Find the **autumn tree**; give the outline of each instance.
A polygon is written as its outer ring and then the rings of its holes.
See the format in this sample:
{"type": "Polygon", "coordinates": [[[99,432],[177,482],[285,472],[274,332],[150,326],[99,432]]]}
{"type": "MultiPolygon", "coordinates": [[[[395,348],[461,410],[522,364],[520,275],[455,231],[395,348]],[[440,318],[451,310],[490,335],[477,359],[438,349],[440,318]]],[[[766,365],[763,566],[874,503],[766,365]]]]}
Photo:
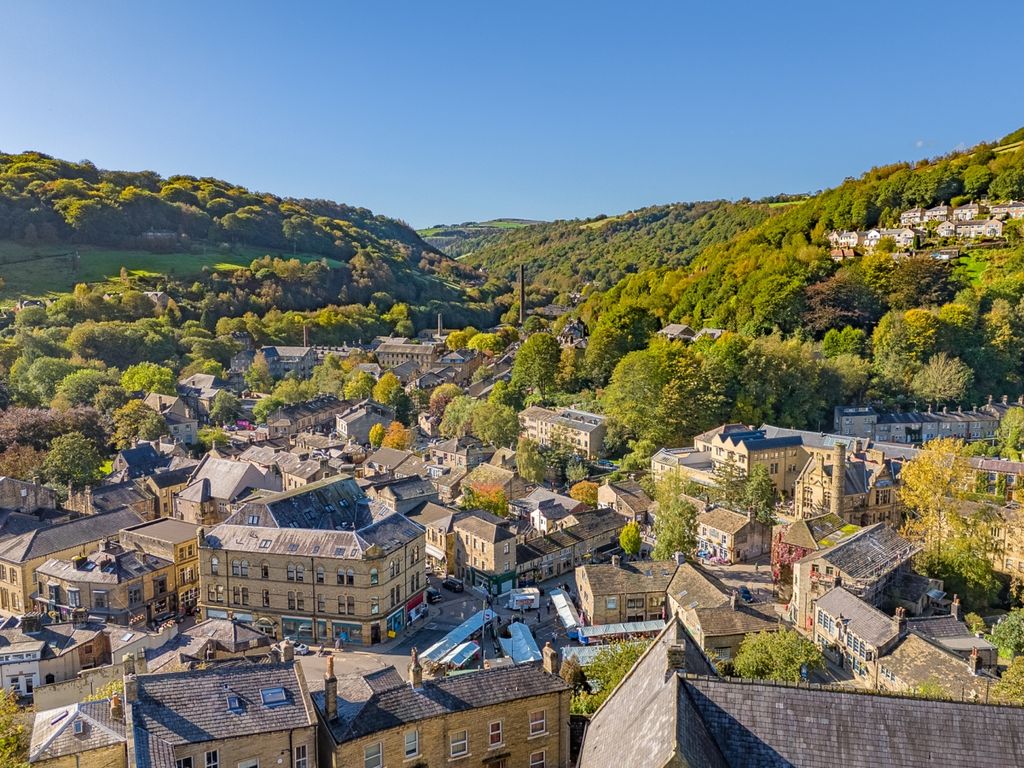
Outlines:
{"type": "Polygon", "coordinates": [[[384,447],[400,450],[409,450],[413,443],[413,436],[411,430],[405,427],[399,422],[396,421],[391,423],[384,437],[380,443],[384,447]]]}
{"type": "Polygon", "coordinates": [[[366,399],[370,397],[373,391],[375,380],[372,375],[367,372],[360,370],[355,370],[346,381],[344,385],[343,392],[345,399],[358,402],[366,399]]]}
{"type": "Polygon", "coordinates": [[[527,483],[539,483],[543,481],[547,465],[537,443],[525,437],[521,437],[517,443],[516,458],[517,469],[520,475],[527,483]]]}
{"type": "Polygon", "coordinates": [[[520,430],[520,425],[517,413],[512,409],[506,406],[484,402],[479,404],[472,410],[471,421],[471,429],[474,435],[484,442],[494,447],[510,447],[515,444],[520,430]]]}
{"type": "Polygon", "coordinates": [[[463,488],[461,503],[462,509],[481,509],[501,517],[506,517],[508,513],[508,499],[504,491],[500,486],[482,484],[463,488]]]}
{"type": "Polygon", "coordinates": [[[386,436],[387,431],[383,425],[379,423],[374,423],[369,430],[368,437],[370,445],[375,449],[381,447],[382,443],[386,436]]]}
{"type": "Polygon", "coordinates": [[[1002,674],[999,680],[991,689],[991,701],[1018,706],[1024,705],[1024,656],[1018,656],[1002,674]]]}
{"type": "Polygon", "coordinates": [[[598,503],[598,485],[591,481],[584,480],[574,484],[571,488],[569,492],[570,497],[592,508],[596,507],[598,503]]]}
{"type": "Polygon", "coordinates": [[[911,387],[915,395],[925,401],[938,403],[959,401],[964,398],[973,380],[973,371],[959,359],[942,352],[931,357],[913,377],[911,387]]]}
{"type": "Polygon", "coordinates": [[[244,374],[243,378],[248,388],[253,392],[268,393],[272,391],[274,385],[274,381],[267,363],[265,359],[262,355],[257,355],[250,367],[244,374]]]}
{"type": "Polygon", "coordinates": [[[619,537],[619,544],[625,554],[632,556],[636,556],[640,551],[642,543],[639,526],[636,521],[630,521],[623,527],[619,537]]]}
{"type": "Polygon", "coordinates": [[[372,399],[379,403],[393,407],[397,404],[397,399],[400,393],[404,393],[401,382],[395,374],[389,371],[383,374],[374,386],[372,392],[372,399]]]}
{"type": "Polygon", "coordinates": [[[139,440],[155,440],[167,432],[167,423],[162,416],[139,400],[132,400],[113,413],[114,435],[114,443],[119,448],[126,448],[130,447],[139,440]]]}
{"type": "Polygon", "coordinates": [[[0,687],[0,766],[7,768],[28,768],[28,736],[15,691],[0,687]]]}

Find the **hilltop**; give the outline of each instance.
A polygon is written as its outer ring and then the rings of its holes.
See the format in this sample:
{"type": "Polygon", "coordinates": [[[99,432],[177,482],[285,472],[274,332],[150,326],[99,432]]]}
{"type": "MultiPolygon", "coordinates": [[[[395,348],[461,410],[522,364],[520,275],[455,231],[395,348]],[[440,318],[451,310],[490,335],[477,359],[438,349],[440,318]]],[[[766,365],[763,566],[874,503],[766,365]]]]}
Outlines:
{"type": "Polygon", "coordinates": [[[545,223],[540,221],[512,218],[503,218],[482,222],[467,222],[456,225],[436,225],[427,229],[419,230],[418,234],[429,244],[453,258],[459,258],[489,244],[496,242],[508,231],[545,223]]]}
{"type": "Polygon", "coordinates": [[[448,258],[402,222],[362,208],[326,200],[288,198],[250,190],[216,178],[179,175],[164,178],[151,171],[102,170],[87,161],[69,162],[34,151],[0,155],[0,269],[7,283],[6,296],[69,290],[75,282],[116,276],[122,266],[138,274],[171,274],[182,278],[208,271],[232,271],[266,254],[294,257],[303,262],[323,260],[326,266],[345,273],[342,283],[378,283],[382,274],[407,287],[408,298],[426,298],[439,289],[442,278],[473,276],[472,271],[448,258]]]}
{"type": "Polygon", "coordinates": [[[464,262],[499,278],[511,277],[520,264],[526,264],[529,282],[562,291],[577,287],[582,283],[591,283],[600,289],[610,287],[627,274],[648,268],[683,265],[712,244],[723,242],[771,217],[779,209],[766,203],[713,201],[653,206],[611,216],[603,215],[584,220],[563,220],[509,229],[483,241],[464,257],[464,262]]]}

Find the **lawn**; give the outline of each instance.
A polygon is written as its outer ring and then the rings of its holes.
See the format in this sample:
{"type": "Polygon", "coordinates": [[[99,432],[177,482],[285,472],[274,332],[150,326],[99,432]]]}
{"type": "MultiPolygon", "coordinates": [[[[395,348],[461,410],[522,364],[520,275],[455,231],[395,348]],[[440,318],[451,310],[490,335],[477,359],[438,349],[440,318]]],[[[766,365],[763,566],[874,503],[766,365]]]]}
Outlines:
{"type": "MultiPolygon", "coordinates": [[[[245,267],[268,252],[264,249],[242,248],[225,252],[213,247],[193,253],[153,253],[148,251],[108,249],[86,246],[49,246],[33,248],[10,242],[0,242],[0,275],[6,284],[0,292],[0,300],[21,297],[39,297],[70,291],[76,283],[101,283],[119,276],[122,266],[135,276],[150,277],[165,275],[177,278],[187,278],[199,275],[204,267],[223,272],[245,267]],[[80,256],[78,272],[73,274],[70,253],[76,249],[80,256]]],[[[296,253],[295,258],[305,261],[316,260],[319,256],[296,253]]],[[[292,254],[282,253],[281,257],[292,258],[292,254]]]]}
{"type": "Polygon", "coordinates": [[[983,274],[989,266],[989,261],[983,251],[970,251],[961,256],[957,269],[972,285],[976,285],[980,283],[983,274]]]}

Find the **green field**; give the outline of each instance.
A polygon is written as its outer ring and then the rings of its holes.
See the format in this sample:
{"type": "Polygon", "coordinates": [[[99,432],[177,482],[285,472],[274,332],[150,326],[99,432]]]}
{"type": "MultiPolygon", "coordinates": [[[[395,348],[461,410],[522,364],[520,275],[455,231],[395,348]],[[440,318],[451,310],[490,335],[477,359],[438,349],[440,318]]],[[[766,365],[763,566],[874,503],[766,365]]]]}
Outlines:
{"type": "MultiPolygon", "coordinates": [[[[213,247],[193,253],[152,253],[147,251],[107,249],[88,246],[52,246],[32,248],[11,242],[0,242],[0,274],[5,284],[0,291],[0,300],[11,300],[21,297],[42,297],[71,290],[76,283],[102,283],[119,276],[121,268],[125,267],[131,274],[142,277],[164,275],[180,279],[198,276],[205,266],[214,271],[229,271],[248,266],[254,260],[267,254],[266,249],[238,248],[225,253],[213,247]],[[81,261],[77,273],[72,273],[71,258],[65,255],[77,250],[81,261]]],[[[303,261],[318,260],[319,256],[297,253],[294,257],[303,261]]],[[[292,253],[273,254],[292,259],[292,253]]]]}
{"type": "Polygon", "coordinates": [[[463,224],[446,226],[440,225],[416,231],[422,237],[435,237],[453,229],[473,230],[478,229],[517,229],[539,223],[531,220],[509,219],[496,219],[483,222],[468,222],[463,224]]]}

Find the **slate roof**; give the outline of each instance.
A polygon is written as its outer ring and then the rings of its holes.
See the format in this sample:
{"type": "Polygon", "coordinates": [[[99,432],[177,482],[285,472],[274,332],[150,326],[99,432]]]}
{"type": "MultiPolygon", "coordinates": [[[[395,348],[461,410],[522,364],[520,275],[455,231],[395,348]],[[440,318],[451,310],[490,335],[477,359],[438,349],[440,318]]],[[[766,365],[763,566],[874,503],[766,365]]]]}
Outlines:
{"type": "Polygon", "coordinates": [[[515,534],[509,530],[507,521],[484,510],[477,509],[460,512],[455,519],[454,528],[463,530],[489,543],[496,543],[515,538],[515,534]]]}
{"type": "Polygon", "coordinates": [[[169,470],[159,471],[149,476],[149,481],[158,488],[162,489],[183,484],[187,482],[194,469],[194,465],[190,466],[184,466],[169,470]]]}
{"type": "Polygon", "coordinates": [[[838,539],[859,531],[861,527],[847,524],[840,516],[830,513],[798,520],[789,525],[783,536],[782,543],[813,551],[834,545],[838,539]],[[850,528],[849,533],[844,533],[844,528],[850,528]]]}
{"type": "Polygon", "coordinates": [[[962,657],[920,634],[911,631],[887,654],[878,660],[880,666],[894,673],[902,684],[916,688],[927,682],[938,683],[954,700],[968,700],[976,696],[983,697],[992,682],[990,677],[974,675],[970,670],[969,664],[962,657]]]}
{"type": "Polygon", "coordinates": [[[125,742],[125,722],[110,718],[110,700],[77,703],[36,713],[29,747],[29,762],[33,763],[76,754],[125,742]],[[82,734],[75,734],[74,722],[81,722],[82,734]]]}
{"type": "Polygon", "coordinates": [[[190,500],[200,501],[202,494],[208,494],[207,498],[228,501],[236,500],[250,489],[272,489],[275,480],[252,464],[207,455],[193,471],[189,487],[182,491],[182,496],[190,500]],[[201,485],[202,480],[209,481],[205,486],[201,485]]]}
{"type": "Polygon", "coordinates": [[[76,565],[75,561],[50,558],[36,568],[36,573],[65,581],[98,584],[117,584],[134,580],[172,565],[172,561],[140,551],[123,549],[119,544],[111,543],[91,553],[85,558],[83,566],[76,565]]]}
{"type": "Polygon", "coordinates": [[[205,650],[209,647],[228,653],[238,653],[271,645],[271,638],[245,625],[226,619],[206,619],[185,630],[158,648],[146,650],[147,668],[151,674],[165,667],[188,661],[205,661],[205,650]]]}
{"type": "Polygon", "coordinates": [[[60,524],[27,532],[0,543],[0,559],[12,562],[22,562],[46,556],[64,550],[74,548],[115,535],[122,529],[142,522],[142,518],[136,513],[126,509],[118,511],[86,516],[60,524]]]}
{"type": "Polygon", "coordinates": [[[513,506],[519,509],[521,514],[528,516],[535,511],[540,511],[544,517],[550,520],[560,520],[575,512],[586,508],[586,504],[571,497],[556,493],[543,487],[538,487],[525,496],[510,502],[513,506]]]}
{"type": "Polygon", "coordinates": [[[132,448],[121,449],[116,458],[115,464],[123,464],[122,479],[134,479],[152,474],[168,463],[168,459],[157,452],[151,443],[143,442],[132,448]]]}
{"type": "Polygon", "coordinates": [[[714,507],[699,515],[696,522],[700,525],[706,526],[715,530],[729,534],[736,534],[749,524],[750,520],[746,514],[739,513],[722,507],[714,507]]]}
{"type": "Polygon", "coordinates": [[[870,604],[862,600],[841,587],[835,587],[814,602],[816,607],[837,619],[841,617],[848,620],[848,631],[876,648],[881,648],[896,638],[898,633],[894,624],[894,620],[870,604]]]}
{"type": "Polygon", "coordinates": [[[541,537],[537,537],[517,546],[517,562],[522,564],[549,554],[553,554],[585,541],[606,535],[613,540],[624,524],[623,517],[613,510],[607,509],[599,509],[581,517],[580,522],[541,537]]]}
{"type": "Polygon", "coordinates": [[[749,606],[738,602],[735,608],[728,604],[705,608],[698,607],[694,612],[698,623],[705,638],[723,637],[767,631],[773,631],[781,628],[778,616],[763,612],[754,606],[749,606]]]}
{"type": "Polygon", "coordinates": [[[255,525],[265,527],[298,528],[329,530],[356,530],[372,522],[368,501],[357,483],[352,477],[346,475],[327,478],[289,491],[273,493],[256,498],[241,505],[225,522],[234,525],[255,525]]]}
{"type": "Polygon", "coordinates": [[[678,566],[674,561],[643,561],[639,562],[627,562],[620,565],[606,564],[589,564],[578,567],[584,572],[591,591],[595,596],[631,593],[665,592],[676,573],[678,566]]]}
{"type": "Polygon", "coordinates": [[[16,652],[20,649],[38,648],[42,646],[42,659],[58,657],[76,648],[81,644],[90,642],[103,632],[105,625],[97,621],[76,624],[67,623],[43,625],[37,630],[27,634],[21,627],[0,630],[0,653],[16,652]]]}
{"type": "MultiPolygon", "coordinates": [[[[361,676],[342,677],[338,679],[338,717],[328,723],[329,731],[335,743],[340,744],[403,725],[451,713],[462,712],[532,697],[567,691],[568,687],[560,677],[546,673],[539,664],[520,664],[424,681],[422,687],[414,689],[391,666],[381,671],[361,676]]],[[[324,692],[318,691],[312,694],[312,700],[322,714],[324,708],[324,692]]]]}
{"type": "Polygon", "coordinates": [[[316,721],[301,671],[293,661],[275,664],[245,665],[217,665],[206,670],[137,676],[138,699],[130,704],[138,768],[151,768],[163,764],[159,750],[167,750],[161,745],[196,744],[214,740],[269,733],[314,725],[316,721]],[[260,690],[275,687],[282,687],[287,695],[284,703],[269,708],[262,703],[260,690]],[[230,712],[226,701],[229,694],[240,698],[241,712],[230,712]]]}
{"type": "Polygon", "coordinates": [[[91,503],[93,514],[100,514],[122,509],[129,506],[137,506],[141,503],[153,503],[154,497],[148,490],[138,485],[133,481],[126,481],[114,484],[97,486],[91,489],[91,503]]]}
{"type": "Polygon", "coordinates": [[[608,487],[614,490],[620,502],[624,504],[636,514],[648,511],[654,503],[636,480],[624,480],[613,483],[609,482],[608,487]]]}
{"type": "Polygon", "coordinates": [[[686,562],[678,567],[666,590],[670,598],[683,608],[711,608],[730,604],[730,590],[716,578],[692,563],[686,562]]]}
{"type": "Polygon", "coordinates": [[[128,530],[134,533],[177,544],[195,539],[198,526],[194,524],[172,518],[159,518],[141,524],[129,527],[128,530]]]}
{"type": "Polygon", "coordinates": [[[700,671],[692,655],[683,657],[689,673],[669,670],[669,647],[684,643],[687,650],[692,644],[675,622],[671,622],[590,720],[578,764],[580,768],[622,768],[624,754],[629,756],[628,765],[643,768],[683,765],[706,768],[836,768],[876,768],[884,765],[905,768],[956,768],[1024,764],[1024,708],[939,701],[861,693],[845,689],[716,678],[700,671]]]}

